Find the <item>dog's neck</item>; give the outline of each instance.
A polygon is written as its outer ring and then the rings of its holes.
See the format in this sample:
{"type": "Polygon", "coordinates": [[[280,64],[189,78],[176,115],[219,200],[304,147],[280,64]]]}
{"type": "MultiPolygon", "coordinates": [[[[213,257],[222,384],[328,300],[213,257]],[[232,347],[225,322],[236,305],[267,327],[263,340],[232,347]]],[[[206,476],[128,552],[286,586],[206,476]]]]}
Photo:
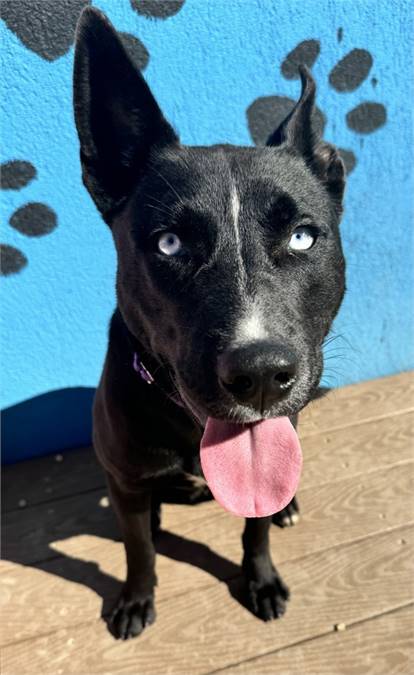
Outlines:
{"type": "Polygon", "coordinates": [[[118,307],[113,316],[111,324],[111,332],[116,335],[118,345],[122,354],[122,360],[125,367],[129,368],[133,375],[149,385],[155,384],[162,393],[178,405],[183,406],[182,402],[175,390],[173,374],[168,365],[157,355],[152,352],[147,341],[136,337],[129,329],[125,322],[118,307]]]}

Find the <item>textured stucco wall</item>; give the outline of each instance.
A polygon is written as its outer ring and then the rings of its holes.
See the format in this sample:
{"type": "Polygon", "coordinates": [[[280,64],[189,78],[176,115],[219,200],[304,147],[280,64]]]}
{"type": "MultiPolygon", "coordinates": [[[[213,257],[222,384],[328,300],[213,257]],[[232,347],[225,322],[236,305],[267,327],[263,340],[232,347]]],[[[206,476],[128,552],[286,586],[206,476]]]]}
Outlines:
{"type": "Polygon", "coordinates": [[[291,0],[284,2],[265,0],[97,0],[3,0],[1,33],[2,83],[1,110],[2,156],[2,278],[1,407],[9,409],[4,416],[7,459],[70,446],[88,440],[91,391],[98,381],[105,349],[107,324],[114,302],[114,257],[111,238],[81,183],[77,143],[71,109],[71,84],[73,27],[82,6],[90,3],[104,10],[125,39],[169,119],[179,131],[184,144],[206,144],[224,141],[239,144],[260,143],[298,94],[295,60],[305,60],[312,68],[318,83],[318,103],[326,138],[342,148],[350,173],[342,231],[348,263],[348,292],[334,331],[342,336],[329,346],[325,382],[334,386],[401,371],[414,366],[412,347],[413,269],[412,222],[412,134],[413,66],[412,61],[413,3],[406,0],[391,4],[385,0],[291,0]]]}

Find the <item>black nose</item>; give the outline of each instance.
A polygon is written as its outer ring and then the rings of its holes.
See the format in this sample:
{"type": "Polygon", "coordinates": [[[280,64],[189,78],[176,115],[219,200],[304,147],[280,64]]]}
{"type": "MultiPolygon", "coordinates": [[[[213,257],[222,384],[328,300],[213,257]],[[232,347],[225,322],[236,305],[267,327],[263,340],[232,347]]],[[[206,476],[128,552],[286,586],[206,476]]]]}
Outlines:
{"type": "Polygon", "coordinates": [[[218,375],[221,386],[227,391],[231,393],[238,402],[247,403],[262,413],[269,409],[287,394],[295,381],[297,370],[297,359],[291,350],[280,344],[259,342],[261,343],[254,343],[224,352],[218,359],[218,375]]]}

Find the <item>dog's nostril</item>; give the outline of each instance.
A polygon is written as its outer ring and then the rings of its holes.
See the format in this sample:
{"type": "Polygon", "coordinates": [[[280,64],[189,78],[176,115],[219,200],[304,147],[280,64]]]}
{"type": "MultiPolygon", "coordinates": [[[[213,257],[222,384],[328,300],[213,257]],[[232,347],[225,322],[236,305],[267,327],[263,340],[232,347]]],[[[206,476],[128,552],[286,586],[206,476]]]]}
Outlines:
{"type": "Polygon", "coordinates": [[[247,394],[253,391],[254,387],[254,382],[252,378],[246,375],[238,375],[233,378],[231,382],[223,382],[224,387],[229,391],[234,394],[247,394]]]}
{"type": "Polygon", "coordinates": [[[295,378],[291,372],[287,371],[281,371],[274,374],[273,377],[274,382],[279,385],[281,389],[286,389],[293,385],[295,378]]]}
{"type": "Polygon", "coordinates": [[[285,371],[275,373],[273,379],[281,384],[287,384],[292,378],[291,374],[285,371]]]}
{"type": "Polygon", "coordinates": [[[252,378],[248,376],[244,375],[240,375],[235,378],[233,385],[238,391],[246,392],[246,393],[252,390],[254,386],[254,383],[252,378]]]}

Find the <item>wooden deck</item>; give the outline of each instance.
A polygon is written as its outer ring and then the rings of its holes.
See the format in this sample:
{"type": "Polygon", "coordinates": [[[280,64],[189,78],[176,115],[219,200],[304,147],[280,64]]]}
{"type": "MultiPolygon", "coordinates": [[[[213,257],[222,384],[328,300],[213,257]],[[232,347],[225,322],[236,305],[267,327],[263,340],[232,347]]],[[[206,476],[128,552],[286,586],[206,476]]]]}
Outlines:
{"type": "Polygon", "coordinates": [[[313,403],[303,416],[300,428],[305,461],[299,498],[303,516],[296,528],[284,530],[273,527],[271,537],[274,560],[293,594],[285,618],[265,625],[254,617],[240,602],[241,519],[233,518],[213,502],[193,507],[172,505],[164,508],[163,531],[158,544],[157,622],[136,640],[118,642],[109,634],[103,618],[119,592],[125,571],[123,549],[107,500],[103,478],[90,449],[69,452],[62,457],[48,457],[7,468],[4,472],[3,566],[0,573],[2,617],[2,675],[130,673],[142,675],[194,675],[211,673],[242,674],[379,674],[414,673],[413,556],[414,537],[413,466],[414,379],[410,373],[340,389],[313,403]]]}

